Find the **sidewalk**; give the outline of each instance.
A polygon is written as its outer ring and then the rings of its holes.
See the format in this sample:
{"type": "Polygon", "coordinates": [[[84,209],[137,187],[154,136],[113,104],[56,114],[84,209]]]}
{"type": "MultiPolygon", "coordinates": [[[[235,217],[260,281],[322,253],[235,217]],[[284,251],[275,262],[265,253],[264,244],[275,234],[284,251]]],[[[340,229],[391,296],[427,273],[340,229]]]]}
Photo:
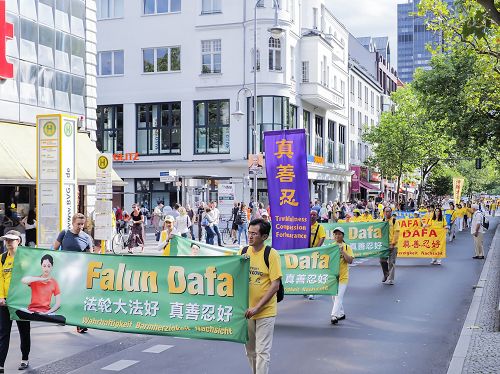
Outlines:
{"type": "Polygon", "coordinates": [[[448,369],[448,374],[494,374],[499,372],[500,364],[499,300],[500,292],[500,224],[498,224],[491,246],[487,254],[487,258],[475,290],[471,305],[465,321],[448,369]]]}

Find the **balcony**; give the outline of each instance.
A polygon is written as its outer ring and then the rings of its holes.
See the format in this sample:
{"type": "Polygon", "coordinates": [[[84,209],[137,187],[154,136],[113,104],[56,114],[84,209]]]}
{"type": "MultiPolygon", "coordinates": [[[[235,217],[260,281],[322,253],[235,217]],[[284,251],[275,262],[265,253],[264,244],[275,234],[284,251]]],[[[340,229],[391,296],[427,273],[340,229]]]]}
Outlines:
{"type": "Polygon", "coordinates": [[[344,107],[344,99],[340,93],[319,83],[315,82],[302,82],[300,91],[302,99],[307,102],[308,102],[317,107],[333,110],[342,110],[344,107]]]}

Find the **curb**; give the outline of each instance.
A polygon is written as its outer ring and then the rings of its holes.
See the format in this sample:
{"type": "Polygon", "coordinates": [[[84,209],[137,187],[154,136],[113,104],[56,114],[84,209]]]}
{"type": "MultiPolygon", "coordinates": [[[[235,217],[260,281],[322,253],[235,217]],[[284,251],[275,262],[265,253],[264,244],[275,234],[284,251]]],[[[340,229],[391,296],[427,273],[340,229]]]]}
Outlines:
{"type": "Polygon", "coordinates": [[[465,320],[456,346],[446,374],[458,374],[462,373],[465,361],[473,333],[473,327],[476,323],[483,294],[483,290],[485,290],[489,272],[493,256],[492,254],[496,249],[496,245],[500,237],[500,222],[497,227],[484,265],[475,289],[471,304],[465,320]]]}

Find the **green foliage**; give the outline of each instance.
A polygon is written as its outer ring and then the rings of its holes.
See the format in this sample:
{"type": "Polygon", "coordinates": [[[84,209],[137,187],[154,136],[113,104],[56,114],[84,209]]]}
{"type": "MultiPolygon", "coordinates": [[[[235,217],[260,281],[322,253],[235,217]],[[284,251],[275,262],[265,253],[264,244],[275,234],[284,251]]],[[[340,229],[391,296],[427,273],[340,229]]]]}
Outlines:
{"type": "Polygon", "coordinates": [[[460,161],[452,168],[461,176],[465,178],[464,190],[464,194],[471,196],[472,194],[484,192],[488,194],[494,194],[492,195],[500,194],[500,175],[496,169],[497,165],[493,162],[489,162],[483,163],[483,168],[479,170],[475,168],[475,161],[460,161]]]}
{"type": "Polygon", "coordinates": [[[440,167],[433,170],[425,185],[425,190],[426,194],[431,201],[441,201],[444,197],[448,195],[452,195],[453,191],[453,178],[454,174],[453,171],[448,168],[444,167],[440,167]]]}

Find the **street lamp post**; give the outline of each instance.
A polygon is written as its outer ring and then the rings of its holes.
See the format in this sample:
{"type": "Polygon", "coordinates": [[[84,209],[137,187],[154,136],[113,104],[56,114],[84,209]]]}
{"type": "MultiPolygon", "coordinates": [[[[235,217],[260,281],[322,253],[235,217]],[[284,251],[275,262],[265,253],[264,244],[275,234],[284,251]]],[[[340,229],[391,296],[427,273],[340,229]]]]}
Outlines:
{"type": "MultiPolygon", "coordinates": [[[[240,89],[237,94],[236,111],[232,115],[239,119],[245,114],[240,108],[240,103],[239,99],[240,93],[244,91],[248,93],[252,96],[252,122],[251,126],[252,130],[252,145],[251,150],[253,154],[257,154],[257,95],[257,65],[258,61],[257,46],[257,9],[262,0],[256,0],[254,8],[254,32],[253,55],[253,91],[245,87],[240,89]]],[[[274,24],[272,27],[267,30],[276,38],[280,37],[285,30],[279,26],[278,17],[279,4],[277,0],[273,0],[273,4],[275,9],[274,24]]],[[[258,188],[258,183],[257,172],[254,173],[253,188],[253,194],[254,206],[252,210],[252,217],[255,217],[256,207],[258,196],[257,190],[258,188]]]]}

